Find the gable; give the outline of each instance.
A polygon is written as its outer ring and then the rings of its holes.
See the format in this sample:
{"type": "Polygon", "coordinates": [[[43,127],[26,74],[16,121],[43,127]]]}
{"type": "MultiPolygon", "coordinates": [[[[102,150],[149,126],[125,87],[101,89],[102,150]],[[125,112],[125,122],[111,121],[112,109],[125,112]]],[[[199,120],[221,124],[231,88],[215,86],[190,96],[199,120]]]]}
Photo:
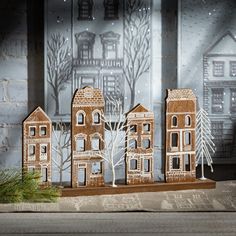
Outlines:
{"type": "Polygon", "coordinates": [[[149,112],[149,110],[142,105],[141,104],[137,104],[136,106],[132,108],[129,112],[126,113],[127,115],[131,113],[144,112],[149,112]]]}
{"type": "Polygon", "coordinates": [[[37,121],[46,121],[51,122],[50,118],[47,115],[39,105],[35,110],[34,110],[27,116],[23,122],[26,123],[24,122],[37,121]]]}

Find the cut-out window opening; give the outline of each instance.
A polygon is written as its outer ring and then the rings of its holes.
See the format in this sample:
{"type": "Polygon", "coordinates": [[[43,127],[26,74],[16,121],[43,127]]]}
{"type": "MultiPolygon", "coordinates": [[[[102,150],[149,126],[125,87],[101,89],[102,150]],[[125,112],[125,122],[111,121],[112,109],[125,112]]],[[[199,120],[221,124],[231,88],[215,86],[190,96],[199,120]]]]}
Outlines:
{"type": "Polygon", "coordinates": [[[134,149],[138,148],[137,147],[137,140],[136,139],[133,139],[129,140],[129,148],[134,149]]]}
{"type": "Polygon", "coordinates": [[[150,130],[150,124],[149,123],[145,123],[144,125],[143,123],[143,131],[145,132],[149,132],[150,130]]]}
{"type": "Polygon", "coordinates": [[[77,124],[81,125],[84,124],[84,114],[82,113],[78,113],[77,116],[77,124]]]}
{"type": "Polygon", "coordinates": [[[46,145],[42,145],[41,148],[41,154],[46,154],[47,152],[47,146],[46,145]]]}
{"type": "Polygon", "coordinates": [[[93,137],[91,141],[92,143],[92,150],[98,151],[99,149],[100,151],[100,138],[98,137],[93,137]]]}
{"type": "Polygon", "coordinates": [[[186,131],[184,135],[185,137],[185,145],[190,145],[191,143],[191,132],[187,131],[186,131]]]}
{"type": "Polygon", "coordinates": [[[104,19],[107,20],[115,20],[119,18],[118,13],[119,4],[119,0],[104,0],[104,4],[105,10],[104,19]]]}
{"type": "Polygon", "coordinates": [[[31,166],[28,167],[28,172],[33,173],[35,172],[35,167],[31,166]]]}
{"type": "Polygon", "coordinates": [[[185,171],[190,171],[190,154],[184,154],[184,159],[185,167],[185,171]]]}
{"type": "Polygon", "coordinates": [[[131,159],[130,162],[130,170],[137,170],[138,166],[138,164],[137,166],[138,162],[137,159],[131,159]]]}
{"type": "Polygon", "coordinates": [[[143,148],[146,149],[150,148],[150,140],[148,139],[143,139],[142,144],[143,148]]]}
{"type": "Polygon", "coordinates": [[[175,116],[173,116],[172,119],[172,125],[173,127],[177,127],[178,123],[177,117],[175,116]]]}
{"type": "Polygon", "coordinates": [[[30,156],[34,156],[35,154],[35,145],[29,145],[29,154],[30,156]]]}
{"type": "Polygon", "coordinates": [[[137,126],[135,125],[130,125],[130,132],[132,133],[136,133],[137,131],[137,126]]]}
{"type": "Polygon", "coordinates": [[[76,149],[78,152],[85,151],[85,139],[82,137],[78,137],[76,140],[76,149]]]}
{"type": "Polygon", "coordinates": [[[185,118],[185,126],[191,126],[191,117],[188,115],[186,115],[185,118]]]}
{"type": "Polygon", "coordinates": [[[180,169],[180,160],[179,156],[174,156],[172,159],[172,169],[180,169]]]}
{"type": "Polygon", "coordinates": [[[78,0],[78,20],[91,20],[93,19],[92,15],[93,7],[93,0],[78,0]]]}
{"type": "Polygon", "coordinates": [[[46,129],[47,127],[46,126],[42,126],[41,128],[40,126],[40,136],[45,136],[47,132],[46,129]]]}
{"type": "Polygon", "coordinates": [[[43,167],[42,170],[42,182],[47,182],[48,178],[48,169],[45,167],[43,167]]]}
{"type": "Polygon", "coordinates": [[[35,136],[36,134],[36,129],[37,128],[33,127],[28,128],[30,129],[30,136],[35,136]]]}
{"type": "Polygon", "coordinates": [[[178,147],[178,133],[171,133],[171,146],[174,147],[178,147]]]}
{"type": "Polygon", "coordinates": [[[94,112],[93,118],[94,124],[100,124],[100,115],[97,111],[95,114],[94,112]]]}
{"type": "Polygon", "coordinates": [[[92,174],[101,174],[102,172],[102,162],[93,162],[92,165],[92,174]]]}
{"type": "Polygon", "coordinates": [[[144,159],[144,172],[150,172],[150,159],[144,159]]]}

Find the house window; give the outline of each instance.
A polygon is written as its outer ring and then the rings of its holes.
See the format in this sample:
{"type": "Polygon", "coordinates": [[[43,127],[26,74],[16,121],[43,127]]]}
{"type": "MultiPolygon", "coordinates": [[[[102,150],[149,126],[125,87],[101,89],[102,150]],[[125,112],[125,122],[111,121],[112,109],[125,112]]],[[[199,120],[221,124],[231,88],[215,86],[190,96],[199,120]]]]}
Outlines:
{"type": "Polygon", "coordinates": [[[82,88],[86,86],[96,87],[95,86],[95,78],[93,77],[82,76],[81,79],[81,83],[80,87],[82,88]]]}
{"type": "Polygon", "coordinates": [[[93,162],[92,165],[92,174],[101,174],[102,172],[102,162],[93,162]]]}
{"type": "Polygon", "coordinates": [[[130,133],[136,133],[137,131],[137,126],[135,125],[130,125],[130,133]]]}
{"type": "Polygon", "coordinates": [[[190,154],[184,154],[184,161],[185,171],[190,171],[190,154]]]}
{"type": "Polygon", "coordinates": [[[172,119],[172,127],[177,127],[178,123],[177,117],[175,116],[173,116],[172,119]]]}
{"type": "Polygon", "coordinates": [[[171,133],[171,146],[174,147],[178,147],[178,133],[171,133]]]}
{"type": "Polygon", "coordinates": [[[230,109],[231,113],[236,113],[236,89],[231,89],[230,92],[230,99],[231,97],[230,102],[230,109]]]}
{"type": "Polygon", "coordinates": [[[189,127],[190,125],[191,127],[191,117],[188,115],[186,115],[185,118],[185,126],[189,127]]]}
{"type": "Polygon", "coordinates": [[[91,20],[93,19],[92,15],[93,7],[93,1],[91,0],[78,0],[78,20],[91,20]]]}
{"type": "Polygon", "coordinates": [[[41,128],[40,126],[40,136],[46,136],[46,131],[47,133],[46,129],[47,127],[46,126],[42,126],[41,128]]]}
{"type": "Polygon", "coordinates": [[[78,51],[79,59],[83,59],[83,60],[87,59],[91,59],[92,57],[92,48],[90,43],[86,41],[82,42],[81,41],[78,47],[79,51],[79,53],[78,51]]]}
{"type": "Polygon", "coordinates": [[[100,124],[100,115],[97,111],[95,114],[94,112],[93,119],[94,124],[100,124]]]}
{"type": "Polygon", "coordinates": [[[188,131],[187,130],[184,134],[185,140],[185,145],[190,145],[191,143],[191,133],[188,131]]]}
{"type": "Polygon", "coordinates": [[[35,151],[36,149],[35,144],[30,144],[28,147],[28,151],[30,161],[31,160],[35,160],[35,151]]]}
{"type": "Polygon", "coordinates": [[[92,149],[92,150],[96,151],[100,150],[100,138],[98,137],[93,137],[91,141],[92,149]]]}
{"type": "Polygon", "coordinates": [[[223,77],[224,75],[224,62],[222,61],[213,61],[213,76],[216,77],[223,77]]]}
{"type": "Polygon", "coordinates": [[[146,132],[150,132],[150,124],[148,123],[144,124],[143,125],[143,131],[146,132]]]}
{"type": "Polygon", "coordinates": [[[224,92],[223,88],[216,88],[212,89],[212,113],[223,113],[223,110],[224,106],[223,108],[224,98],[224,92]]]}
{"type": "Polygon", "coordinates": [[[174,156],[172,159],[172,169],[180,169],[180,160],[179,156],[174,156]]]}
{"type": "Polygon", "coordinates": [[[31,136],[35,136],[36,134],[36,128],[34,127],[29,127],[30,135],[31,136]]]}
{"type": "Polygon", "coordinates": [[[132,149],[136,149],[137,147],[137,140],[135,139],[131,139],[129,142],[129,148],[132,149]]]}
{"type": "Polygon", "coordinates": [[[105,43],[104,44],[104,59],[116,59],[117,57],[117,43],[115,42],[107,42],[105,43]]]}
{"type": "Polygon", "coordinates": [[[138,164],[137,166],[138,162],[137,159],[131,159],[130,162],[130,170],[137,170],[138,168],[138,164]]]}
{"type": "Polygon", "coordinates": [[[150,140],[148,139],[143,139],[142,144],[143,148],[146,149],[150,148],[150,140]]]}
{"type": "Polygon", "coordinates": [[[28,172],[33,173],[35,172],[35,167],[33,166],[29,166],[28,168],[28,172]]]}
{"type": "Polygon", "coordinates": [[[107,20],[115,20],[119,18],[118,13],[119,4],[119,0],[104,0],[104,4],[105,10],[104,19],[107,20]]]}
{"type": "Polygon", "coordinates": [[[235,77],[236,75],[236,61],[230,61],[230,75],[231,77],[235,77]]]}
{"type": "Polygon", "coordinates": [[[43,167],[42,170],[42,182],[47,182],[48,180],[48,171],[46,167],[43,167]]]}
{"type": "Polygon", "coordinates": [[[47,152],[47,145],[41,145],[41,146],[40,150],[41,154],[46,154],[47,152]]]}
{"type": "Polygon", "coordinates": [[[78,113],[77,114],[77,124],[80,125],[84,124],[84,114],[80,112],[78,113]]]}
{"type": "Polygon", "coordinates": [[[78,137],[76,140],[76,148],[77,152],[85,151],[85,139],[82,137],[78,137]]]}
{"type": "Polygon", "coordinates": [[[147,172],[145,173],[150,172],[150,159],[144,159],[144,172],[147,172]]]}
{"type": "Polygon", "coordinates": [[[211,122],[211,133],[214,138],[214,139],[216,142],[221,140],[223,137],[223,122],[221,121],[215,121],[211,122]]]}

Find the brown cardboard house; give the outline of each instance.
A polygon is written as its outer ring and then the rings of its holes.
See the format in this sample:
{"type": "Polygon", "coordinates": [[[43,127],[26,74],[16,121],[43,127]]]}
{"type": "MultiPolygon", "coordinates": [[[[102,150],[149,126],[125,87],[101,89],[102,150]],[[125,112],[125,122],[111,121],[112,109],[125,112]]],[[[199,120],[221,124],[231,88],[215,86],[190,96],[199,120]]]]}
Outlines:
{"type": "Polygon", "coordinates": [[[81,89],[77,89],[74,94],[72,102],[71,123],[71,133],[72,155],[72,168],[71,172],[72,176],[72,187],[74,188],[82,186],[104,186],[104,162],[102,157],[104,148],[104,122],[101,118],[104,111],[104,104],[105,104],[103,95],[100,89],[94,88],[88,86],[81,89]]]}
{"type": "Polygon", "coordinates": [[[51,184],[51,136],[52,124],[50,118],[46,114],[41,108],[42,107],[37,107],[23,122],[23,145],[22,149],[23,155],[23,160],[22,164],[25,171],[37,171],[41,172],[41,179],[42,185],[47,185],[51,184]]]}
{"type": "Polygon", "coordinates": [[[178,182],[193,181],[196,179],[195,160],[195,139],[196,117],[196,97],[191,89],[168,89],[167,93],[166,106],[166,151],[165,170],[166,182],[178,182]]]}
{"type": "Polygon", "coordinates": [[[153,139],[154,135],[154,114],[150,111],[140,104],[138,104],[126,114],[127,122],[126,150],[126,155],[125,159],[126,167],[126,184],[131,184],[150,183],[154,182],[154,175],[153,154],[154,150],[153,147],[154,143],[153,139]]]}

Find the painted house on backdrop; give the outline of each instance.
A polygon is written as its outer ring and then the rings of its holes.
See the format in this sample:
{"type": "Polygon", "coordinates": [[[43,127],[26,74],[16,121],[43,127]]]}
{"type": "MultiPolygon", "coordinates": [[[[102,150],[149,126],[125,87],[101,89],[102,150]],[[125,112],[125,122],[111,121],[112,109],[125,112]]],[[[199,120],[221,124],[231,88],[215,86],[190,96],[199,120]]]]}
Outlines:
{"type": "Polygon", "coordinates": [[[203,102],[204,109],[208,112],[211,123],[212,134],[214,137],[214,142],[217,147],[215,155],[216,158],[236,158],[236,141],[234,140],[236,120],[236,40],[234,35],[228,31],[217,40],[203,55],[203,67],[204,71],[203,75],[204,79],[203,102]]]}
{"type": "Polygon", "coordinates": [[[51,184],[51,142],[52,138],[51,134],[52,126],[51,120],[41,108],[42,107],[37,107],[23,122],[23,145],[22,149],[23,153],[23,168],[27,171],[40,171],[42,176],[41,179],[42,185],[47,185],[51,184]]]}
{"type": "Polygon", "coordinates": [[[150,111],[140,104],[138,104],[131,110],[126,114],[127,118],[127,123],[128,127],[126,141],[126,155],[125,159],[126,169],[126,184],[152,183],[154,182],[154,164],[153,160],[154,148],[154,139],[153,141],[154,133],[154,114],[150,111]]]}
{"type": "Polygon", "coordinates": [[[94,88],[88,86],[81,89],[77,89],[74,94],[72,102],[71,123],[71,133],[72,155],[72,168],[71,172],[72,176],[72,187],[74,188],[82,186],[104,186],[104,162],[102,156],[102,152],[104,148],[104,122],[101,118],[101,116],[104,111],[104,98],[102,93],[100,89],[94,88]]]}
{"type": "Polygon", "coordinates": [[[191,89],[168,89],[167,93],[166,106],[166,151],[165,170],[166,182],[174,182],[193,181],[196,179],[195,156],[195,139],[196,117],[196,97],[191,89]]]}
{"type": "Polygon", "coordinates": [[[73,53],[73,66],[74,70],[73,91],[78,88],[82,88],[86,86],[90,86],[96,88],[100,88],[103,92],[105,99],[105,109],[108,114],[111,108],[111,103],[105,98],[110,97],[115,99],[119,99],[124,106],[124,89],[123,66],[123,1],[116,0],[112,1],[106,0],[77,0],[78,4],[75,4],[74,15],[77,16],[73,26],[74,28],[74,41],[75,49],[73,53]]]}

